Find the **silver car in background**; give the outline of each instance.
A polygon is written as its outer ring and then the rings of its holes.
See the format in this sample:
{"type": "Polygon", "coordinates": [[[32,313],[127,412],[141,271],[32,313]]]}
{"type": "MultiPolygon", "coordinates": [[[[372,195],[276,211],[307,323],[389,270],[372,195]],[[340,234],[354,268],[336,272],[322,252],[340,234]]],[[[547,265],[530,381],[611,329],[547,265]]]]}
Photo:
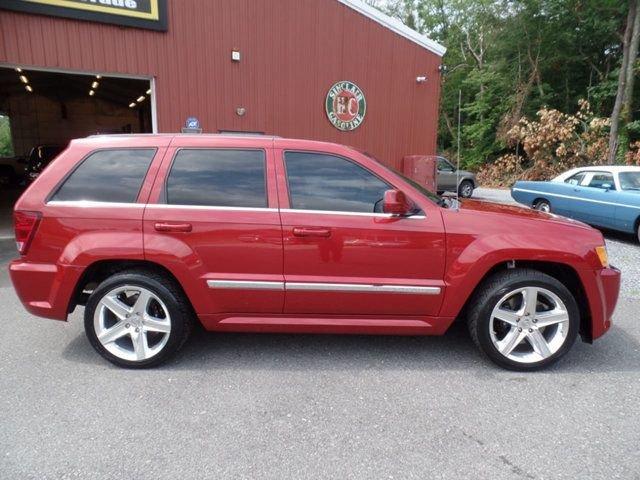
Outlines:
{"type": "Polygon", "coordinates": [[[445,157],[437,156],[437,189],[438,193],[447,192],[457,192],[461,198],[470,198],[477,185],[475,174],[462,170],[457,171],[454,165],[449,162],[445,157]]]}

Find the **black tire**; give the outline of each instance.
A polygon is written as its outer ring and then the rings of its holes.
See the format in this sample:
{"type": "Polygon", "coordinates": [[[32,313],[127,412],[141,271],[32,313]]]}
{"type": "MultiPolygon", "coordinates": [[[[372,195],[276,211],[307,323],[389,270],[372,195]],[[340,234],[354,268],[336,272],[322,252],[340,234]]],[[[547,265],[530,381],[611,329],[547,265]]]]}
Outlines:
{"type": "Polygon", "coordinates": [[[473,195],[474,187],[473,183],[469,180],[464,180],[460,183],[459,187],[459,191],[458,192],[460,197],[465,198],[469,198],[473,195]]]}
{"type": "Polygon", "coordinates": [[[530,269],[512,269],[497,273],[485,281],[477,290],[469,306],[467,315],[470,334],[474,342],[485,355],[496,364],[506,369],[520,371],[531,371],[545,368],[556,362],[568,352],[574,344],[579,330],[580,320],[579,308],[573,295],[563,284],[556,279],[539,271],[530,269]],[[568,331],[563,344],[555,353],[543,360],[530,363],[524,363],[512,360],[499,352],[491,339],[490,326],[491,314],[497,303],[509,292],[526,286],[541,287],[557,295],[565,305],[569,314],[568,331]]]}
{"type": "Polygon", "coordinates": [[[117,273],[109,277],[97,286],[89,298],[86,305],[84,315],[85,332],[91,344],[100,355],[110,362],[121,367],[130,368],[150,368],[162,364],[179,351],[188,339],[193,328],[195,315],[191,305],[176,282],[166,276],[153,270],[135,269],[117,273]],[[171,319],[171,329],[168,339],[163,349],[149,359],[138,361],[131,361],[120,358],[107,350],[98,339],[94,326],[94,314],[100,301],[107,293],[120,286],[126,285],[143,287],[155,294],[165,304],[171,319]]]}
{"type": "Polygon", "coordinates": [[[551,213],[551,205],[549,201],[545,199],[539,199],[534,202],[533,207],[534,210],[541,211],[547,213],[551,213]]]}

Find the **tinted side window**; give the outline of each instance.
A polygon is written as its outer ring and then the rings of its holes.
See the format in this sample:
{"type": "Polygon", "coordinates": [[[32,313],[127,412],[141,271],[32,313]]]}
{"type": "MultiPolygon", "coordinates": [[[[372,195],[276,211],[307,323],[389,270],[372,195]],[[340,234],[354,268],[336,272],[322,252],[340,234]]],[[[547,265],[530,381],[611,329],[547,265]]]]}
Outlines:
{"type": "Polygon", "coordinates": [[[444,159],[440,158],[438,158],[437,163],[437,169],[440,171],[452,172],[456,170],[444,159]]]}
{"type": "Polygon", "coordinates": [[[53,196],[51,200],[69,201],[82,200],[110,202],[132,203],[136,201],[139,191],[155,153],[156,149],[115,149],[97,151],[88,156],[72,173],[53,196]]]}
{"type": "Polygon", "coordinates": [[[265,175],[265,153],[261,150],[186,149],[182,149],[176,155],[166,185],[167,203],[179,205],[218,206],[256,208],[267,207],[267,201],[265,175]]]}
{"type": "Polygon", "coordinates": [[[385,191],[391,188],[390,186],[362,167],[345,159],[328,154],[314,153],[286,152],[285,159],[288,180],[291,208],[295,209],[356,212],[370,213],[375,212],[382,212],[382,201],[385,191]]]}

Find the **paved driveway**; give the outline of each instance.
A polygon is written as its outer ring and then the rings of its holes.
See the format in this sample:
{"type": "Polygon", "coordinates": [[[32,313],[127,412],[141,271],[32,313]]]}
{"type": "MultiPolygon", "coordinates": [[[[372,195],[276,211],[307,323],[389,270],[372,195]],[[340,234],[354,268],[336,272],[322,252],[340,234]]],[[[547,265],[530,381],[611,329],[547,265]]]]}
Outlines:
{"type": "MultiPolygon", "coordinates": [[[[637,290],[640,248],[625,237],[608,238],[612,261],[624,268],[624,291],[611,332],[591,346],[580,343],[557,367],[531,375],[502,371],[480,358],[462,326],[456,326],[443,337],[396,337],[212,334],[198,332],[179,357],[165,367],[149,371],[122,370],[109,365],[94,353],[83,335],[80,310],[66,324],[29,316],[19,303],[4,272],[0,273],[0,468],[1,479],[220,479],[225,478],[446,479],[640,479],[640,334],[637,328],[640,296],[637,290]]],[[[0,263],[13,255],[11,240],[0,244],[0,263]]]]}

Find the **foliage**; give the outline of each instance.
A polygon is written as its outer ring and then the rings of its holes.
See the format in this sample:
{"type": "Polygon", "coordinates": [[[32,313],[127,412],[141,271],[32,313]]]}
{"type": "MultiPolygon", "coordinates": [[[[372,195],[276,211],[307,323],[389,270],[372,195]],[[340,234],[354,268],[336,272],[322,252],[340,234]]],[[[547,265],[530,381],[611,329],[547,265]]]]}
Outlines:
{"type": "Polygon", "coordinates": [[[484,166],[477,175],[481,184],[508,186],[518,179],[535,180],[547,180],[571,168],[578,166],[602,163],[606,160],[608,152],[608,135],[609,119],[596,116],[592,111],[589,102],[581,100],[577,114],[565,114],[555,109],[544,108],[537,112],[537,120],[533,121],[523,118],[506,133],[508,145],[523,155],[507,154],[500,157],[494,162],[484,166]]]}
{"type": "MultiPolygon", "coordinates": [[[[475,169],[499,159],[502,168],[506,158],[515,159],[518,155],[509,134],[522,118],[535,118],[538,111],[578,112],[580,99],[588,100],[596,117],[609,117],[614,103],[621,59],[621,39],[628,6],[626,1],[615,0],[368,0],[373,4],[395,16],[448,48],[443,61],[448,70],[442,76],[442,85],[438,146],[441,151],[455,151],[457,140],[458,95],[461,91],[461,162],[464,167],[475,169]]],[[[630,141],[640,140],[640,128],[625,130],[630,141]]],[[[552,115],[555,122],[563,120],[552,115]]]]}
{"type": "Polygon", "coordinates": [[[9,119],[8,116],[0,115],[0,157],[10,157],[14,155],[9,119]]]}
{"type": "Polygon", "coordinates": [[[625,155],[625,164],[633,166],[640,166],[640,141],[634,141],[630,146],[628,150],[625,155]]]}

